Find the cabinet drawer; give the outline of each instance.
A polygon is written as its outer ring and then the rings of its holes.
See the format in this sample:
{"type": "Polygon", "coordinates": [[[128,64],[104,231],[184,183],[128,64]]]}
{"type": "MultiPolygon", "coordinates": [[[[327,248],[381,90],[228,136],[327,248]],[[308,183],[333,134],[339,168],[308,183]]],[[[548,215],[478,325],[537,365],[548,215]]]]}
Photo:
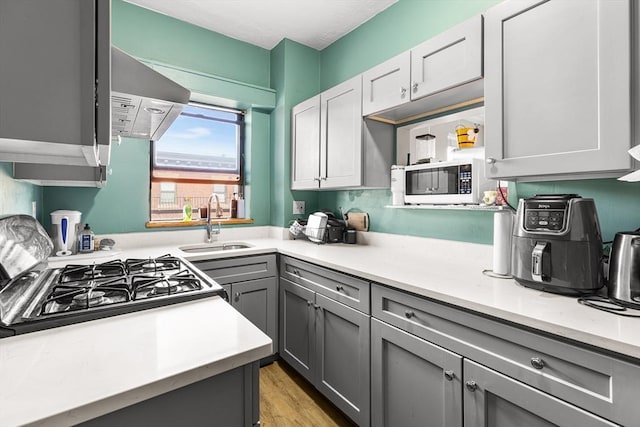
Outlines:
{"type": "Polygon", "coordinates": [[[277,271],[276,256],[272,254],[270,255],[264,255],[212,260],[200,261],[191,261],[196,267],[220,284],[235,283],[248,280],[277,276],[277,271]]]}
{"type": "Polygon", "coordinates": [[[512,326],[423,298],[374,284],[372,288],[372,316],[466,357],[545,392],[606,418],[625,425],[633,425],[640,417],[640,408],[634,404],[631,398],[640,382],[640,366],[550,337],[512,326]]]}
{"type": "Polygon", "coordinates": [[[292,258],[283,256],[280,263],[280,275],[285,278],[293,282],[307,287],[321,294],[333,299],[367,314],[370,314],[370,285],[367,281],[292,258]]]}

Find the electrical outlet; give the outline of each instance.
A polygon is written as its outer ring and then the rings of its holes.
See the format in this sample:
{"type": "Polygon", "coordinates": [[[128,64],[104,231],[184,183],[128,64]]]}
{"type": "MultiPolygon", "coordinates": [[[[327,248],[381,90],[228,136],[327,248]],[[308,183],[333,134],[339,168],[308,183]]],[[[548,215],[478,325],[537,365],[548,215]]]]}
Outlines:
{"type": "Polygon", "coordinates": [[[295,201],[294,199],[293,204],[293,214],[304,214],[305,212],[305,201],[295,201]]]}

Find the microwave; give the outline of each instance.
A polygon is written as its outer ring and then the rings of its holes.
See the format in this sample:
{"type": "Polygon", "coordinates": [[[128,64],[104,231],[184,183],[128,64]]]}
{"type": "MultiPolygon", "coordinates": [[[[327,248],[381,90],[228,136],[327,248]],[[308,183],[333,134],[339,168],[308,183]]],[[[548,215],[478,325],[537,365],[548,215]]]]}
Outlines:
{"type": "Polygon", "coordinates": [[[484,191],[495,189],[495,183],[484,178],[484,163],[481,159],[471,158],[431,163],[422,163],[405,167],[405,193],[404,200],[406,204],[479,204],[482,200],[484,191]]]}

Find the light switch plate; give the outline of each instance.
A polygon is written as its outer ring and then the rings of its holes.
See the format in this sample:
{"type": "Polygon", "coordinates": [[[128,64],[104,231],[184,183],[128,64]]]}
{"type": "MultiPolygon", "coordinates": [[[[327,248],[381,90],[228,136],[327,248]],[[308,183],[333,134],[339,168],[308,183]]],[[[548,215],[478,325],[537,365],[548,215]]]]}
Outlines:
{"type": "Polygon", "coordinates": [[[295,201],[294,199],[293,204],[293,214],[304,214],[305,212],[305,201],[295,201]]]}

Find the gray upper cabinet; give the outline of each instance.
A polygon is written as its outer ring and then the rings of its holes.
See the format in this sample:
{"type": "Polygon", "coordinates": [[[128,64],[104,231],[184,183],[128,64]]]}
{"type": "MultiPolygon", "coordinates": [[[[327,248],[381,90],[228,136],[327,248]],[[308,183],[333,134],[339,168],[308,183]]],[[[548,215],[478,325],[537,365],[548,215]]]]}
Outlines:
{"type": "Polygon", "coordinates": [[[110,80],[110,18],[111,8],[109,0],[54,0],[44,1],[0,1],[0,58],[0,150],[0,161],[28,163],[41,163],[93,168],[107,164],[111,139],[110,80]]]}
{"type": "Polygon", "coordinates": [[[292,176],[291,189],[313,189],[318,188],[319,184],[320,170],[320,95],[317,95],[293,107],[291,120],[292,130],[291,134],[292,142],[292,176]]]}
{"type": "Polygon", "coordinates": [[[465,358],[463,367],[465,376],[464,397],[464,413],[465,427],[511,427],[515,425],[519,427],[541,427],[564,426],[598,427],[613,426],[617,425],[521,383],[515,380],[465,358]]]}
{"type": "Polygon", "coordinates": [[[389,123],[398,124],[435,114],[442,111],[481,103],[483,94],[483,15],[477,15],[439,34],[417,46],[363,73],[363,114],[377,120],[389,123]]]}
{"type": "Polygon", "coordinates": [[[410,72],[411,58],[410,52],[407,51],[363,73],[363,114],[365,116],[397,106],[410,101],[410,80],[411,76],[410,72]]]}
{"type": "Polygon", "coordinates": [[[390,186],[390,169],[393,153],[393,127],[383,123],[372,123],[362,119],[362,77],[359,75],[293,107],[292,112],[292,165],[291,188],[295,190],[354,188],[386,188],[390,186]]]}
{"type": "Polygon", "coordinates": [[[420,427],[425,426],[462,427],[462,357],[408,333],[375,319],[371,319],[371,425],[378,427],[387,426],[420,427]]]}
{"type": "Polygon", "coordinates": [[[485,13],[485,89],[487,178],[522,179],[571,179],[619,175],[632,166],[628,151],[631,141],[630,93],[631,89],[630,4],[628,0],[611,1],[593,0],[578,2],[567,0],[504,1],[485,13]]]}
{"type": "Polygon", "coordinates": [[[361,103],[362,95],[362,89],[361,76],[357,76],[320,94],[321,107],[320,124],[320,188],[352,187],[361,185],[362,171],[362,107],[361,103]]]}
{"type": "Polygon", "coordinates": [[[413,100],[475,80],[482,78],[482,38],[483,34],[482,29],[483,20],[482,16],[478,15],[449,29],[419,45],[411,50],[411,99],[413,100]]]}

